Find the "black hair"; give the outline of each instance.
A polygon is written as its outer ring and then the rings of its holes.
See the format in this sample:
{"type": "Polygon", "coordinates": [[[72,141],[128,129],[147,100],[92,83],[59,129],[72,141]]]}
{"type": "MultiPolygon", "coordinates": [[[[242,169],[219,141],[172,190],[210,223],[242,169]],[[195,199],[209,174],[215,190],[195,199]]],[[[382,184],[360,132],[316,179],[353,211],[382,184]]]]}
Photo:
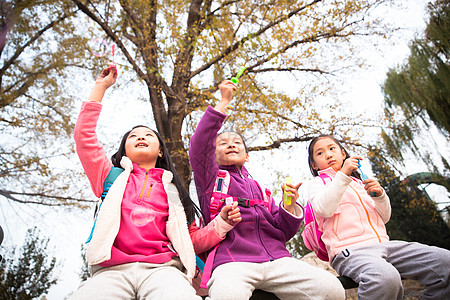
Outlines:
{"type": "Polygon", "coordinates": [[[219,133],[217,136],[218,137],[223,134],[226,133],[234,133],[238,135],[242,140],[245,150],[246,153],[248,153],[248,148],[247,146],[245,137],[239,132],[230,130],[228,131],[224,131],[219,133]]]}
{"type": "Polygon", "coordinates": [[[112,164],[116,167],[121,167],[120,162],[123,156],[126,156],[125,148],[125,144],[128,137],[132,130],[139,127],[144,127],[149,129],[153,131],[157,137],[159,142],[160,148],[163,154],[161,157],[158,156],[155,167],[167,170],[172,172],[173,176],[173,182],[177,189],[186,214],[187,220],[190,224],[194,221],[196,216],[202,219],[202,214],[198,206],[194,203],[190,197],[188,192],[182,183],[172,162],[171,158],[164,141],[161,136],[158,132],[144,125],[136,125],[132,129],[125,133],[121,141],[118,151],[114,154],[111,157],[112,164]]]}
{"type": "MultiPolygon", "coordinates": [[[[314,146],[317,142],[319,140],[323,138],[329,138],[333,140],[344,152],[345,154],[345,158],[343,162],[348,158],[350,157],[349,153],[346,150],[341,144],[333,135],[328,135],[322,134],[312,139],[309,145],[308,150],[308,162],[311,173],[315,176],[319,176],[318,171],[313,168],[313,161],[314,163],[313,154],[314,146]]],[[[353,171],[351,175],[352,176],[361,179],[360,175],[357,171],[353,171]]]]}

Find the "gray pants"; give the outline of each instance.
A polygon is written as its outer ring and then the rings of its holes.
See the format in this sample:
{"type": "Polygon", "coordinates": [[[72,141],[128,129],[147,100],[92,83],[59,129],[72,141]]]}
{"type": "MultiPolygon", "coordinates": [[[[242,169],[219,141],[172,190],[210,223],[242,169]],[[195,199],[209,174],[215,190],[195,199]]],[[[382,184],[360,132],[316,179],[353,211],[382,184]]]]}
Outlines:
{"type": "Polygon", "coordinates": [[[344,250],[335,257],[331,264],[338,274],[347,276],[351,278],[359,284],[358,293],[358,299],[372,299],[376,300],[385,299],[402,299],[403,295],[403,289],[401,278],[418,280],[426,289],[423,295],[423,299],[450,299],[450,287],[449,283],[450,271],[450,251],[440,248],[413,242],[395,241],[391,241],[368,246],[351,248],[344,250]]]}
{"type": "Polygon", "coordinates": [[[265,291],[274,293],[279,298],[283,300],[292,299],[345,299],[345,292],[339,280],[334,275],[329,272],[293,258],[287,257],[264,263],[234,262],[228,263],[219,266],[213,272],[211,278],[208,282],[209,292],[209,299],[218,300],[242,300],[249,299],[255,289],[260,289],[265,291]]]}
{"type": "Polygon", "coordinates": [[[173,300],[186,299],[192,299],[199,300],[202,298],[197,296],[193,287],[191,286],[184,273],[180,272],[181,263],[176,259],[164,264],[137,263],[129,263],[103,268],[97,267],[93,269],[93,276],[82,283],[78,290],[73,293],[69,298],[71,300],[85,300],[96,299],[113,300],[158,299],[169,299],[173,300]]]}

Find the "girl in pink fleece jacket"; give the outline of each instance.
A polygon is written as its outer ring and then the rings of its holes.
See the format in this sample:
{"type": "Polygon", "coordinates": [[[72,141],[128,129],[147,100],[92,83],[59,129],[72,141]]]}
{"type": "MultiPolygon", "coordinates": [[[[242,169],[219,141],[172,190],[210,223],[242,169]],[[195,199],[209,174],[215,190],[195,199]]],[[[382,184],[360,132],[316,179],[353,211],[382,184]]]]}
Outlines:
{"type": "Polygon", "coordinates": [[[450,299],[449,277],[450,273],[450,251],[413,242],[389,241],[385,226],[389,219],[391,212],[390,201],[384,190],[375,179],[367,179],[362,182],[359,173],[357,173],[359,156],[350,156],[336,139],[329,135],[321,135],[312,140],[308,149],[308,160],[312,174],[316,176],[309,186],[309,200],[316,216],[319,228],[323,232],[322,239],[326,247],[332,267],[341,275],[348,276],[359,284],[358,291],[358,299],[402,299],[403,295],[402,277],[417,280],[426,287],[422,299],[450,299]]]}
{"type": "Polygon", "coordinates": [[[199,211],[178,177],[164,142],[157,132],[145,126],[136,126],[125,134],[118,150],[109,161],[103,148],[99,143],[95,131],[98,118],[102,107],[100,103],[107,88],[115,83],[117,76],[116,68],[110,67],[103,70],[97,79],[88,101],[83,103],[76,125],[74,134],[77,152],[95,195],[99,198],[102,193],[105,179],[114,167],[120,167],[124,169],[114,181],[100,207],[90,240],[87,247],[86,258],[93,274],[69,299],[201,299],[190,284],[195,272],[195,252],[201,253],[211,248],[224,239],[227,232],[233,228],[232,224],[240,222],[239,207],[231,206],[215,218],[213,224],[200,229],[195,226],[195,218],[199,211]]]}

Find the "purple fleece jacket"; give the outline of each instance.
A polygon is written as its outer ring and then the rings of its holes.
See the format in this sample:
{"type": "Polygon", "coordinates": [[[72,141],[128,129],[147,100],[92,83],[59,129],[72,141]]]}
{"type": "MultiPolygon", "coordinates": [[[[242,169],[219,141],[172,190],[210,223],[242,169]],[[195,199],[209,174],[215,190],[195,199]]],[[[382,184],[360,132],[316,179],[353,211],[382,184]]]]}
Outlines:
{"type": "MultiPolygon", "coordinates": [[[[229,232],[218,248],[214,260],[213,269],[222,264],[230,262],[252,262],[259,263],[290,256],[285,243],[295,235],[300,228],[303,217],[298,218],[288,212],[283,208],[275,205],[273,200],[271,211],[260,205],[248,208],[240,206],[242,221],[229,232]]],[[[210,204],[212,192],[219,169],[215,159],[215,140],[226,116],[212,108],[208,107],[191,139],[189,153],[190,161],[194,174],[194,179],[201,208],[206,219],[206,223],[210,222],[210,204]]],[[[231,177],[228,194],[232,196],[250,199],[263,199],[263,195],[256,181],[248,177],[248,170],[243,166],[240,171],[235,165],[230,166],[220,166],[220,169],[229,171],[231,177]]]]}

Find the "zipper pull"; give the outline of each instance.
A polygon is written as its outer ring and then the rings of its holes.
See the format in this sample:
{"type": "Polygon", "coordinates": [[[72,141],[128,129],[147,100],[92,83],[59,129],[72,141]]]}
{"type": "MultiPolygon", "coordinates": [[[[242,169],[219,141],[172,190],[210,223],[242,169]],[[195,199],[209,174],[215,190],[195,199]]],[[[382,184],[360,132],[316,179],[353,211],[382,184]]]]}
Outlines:
{"type": "Polygon", "coordinates": [[[145,198],[149,198],[150,193],[153,186],[153,182],[152,184],[151,182],[148,190],[147,197],[145,198]]]}

